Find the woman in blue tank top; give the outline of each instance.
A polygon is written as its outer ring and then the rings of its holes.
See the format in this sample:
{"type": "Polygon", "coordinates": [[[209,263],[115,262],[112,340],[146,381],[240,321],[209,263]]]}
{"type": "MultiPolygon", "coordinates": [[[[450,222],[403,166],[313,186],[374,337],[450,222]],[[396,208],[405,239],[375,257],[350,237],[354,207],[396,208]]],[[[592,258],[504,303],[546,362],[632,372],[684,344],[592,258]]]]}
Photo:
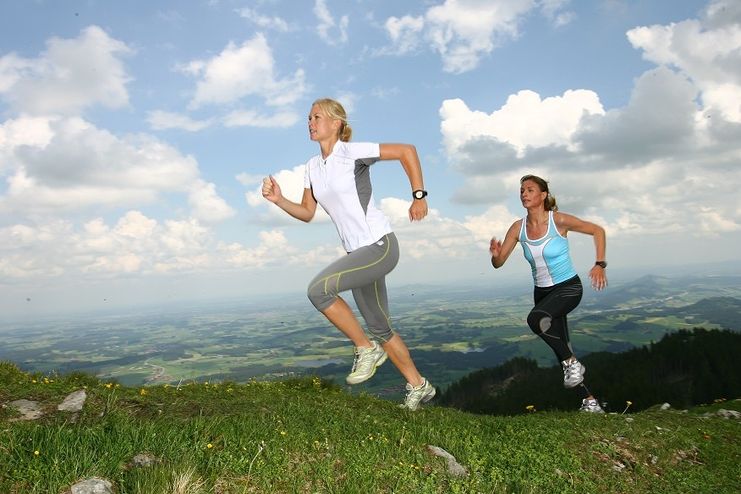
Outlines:
{"type": "Polygon", "coordinates": [[[600,291],[607,286],[605,253],[606,249],[606,237],[604,229],[600,226],[571,215],[557,211],[556,200],[549,192],[548,183],[542,178],[532,175],[525,175],[520,181],[520,199],[528,214],[510,226],[503,241],[492,238],[490,244],[491,261],[494,268],[499,268],[504,264],[518,241],[522,246],[524,256],[531,266],[534,285],[534,306],[526,319],[532,331],[547,343],[555,353],[564,371],[564,387],[576,388],[582,399],[581,411],[603,413],[601,406],[584,384],[585,367],[575,357],[569,340],[567,320],[567,314],[577,307],[582,297],[583,289],[570,257],[567,233],[573,231],[594,236],[596,261],[589,274],[593,288],[600,291]]]}

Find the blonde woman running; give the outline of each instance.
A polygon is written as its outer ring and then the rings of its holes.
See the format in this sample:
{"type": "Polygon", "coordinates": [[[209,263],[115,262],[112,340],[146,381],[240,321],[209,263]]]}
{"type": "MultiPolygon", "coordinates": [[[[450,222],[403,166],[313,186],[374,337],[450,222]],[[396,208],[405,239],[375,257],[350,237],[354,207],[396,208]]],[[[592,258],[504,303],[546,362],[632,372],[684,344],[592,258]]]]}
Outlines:
{"type": "Polygon", "coordinates": [[[436,390],[418,371],[403,340],[390,326],[385,276],[393,270],[399,259],[398,243],[387,218],[374,204],[369,167],[378,160],[399,160],[409,179],[412,191],[412,203],[408,213],[411,221],[423,220],[428,211],[420,162],[415,147],[407,144],[351,143],[352,130],[347,120],[346,112],[340,103],[331,99],[319,99],[313,103],[308,118],[309,138],[319,144],[320,153],[306,163],[304,191],[301,203],[295,203],[283,197],[279,184],[272,176],[263,179],[262,196],[299,220],[309,222],[314,216],[318,202],[330,216],[338,232],[344,249],[348,254],[329,265],[310,282],[307,294],[313,305],[333,324],[352,341],[355,347],[355,357],[352,369],[346,380],[348,384],[359,384],[371,378],[379,366],[389,358],[406,380],[407,393],[402,407],[414,410],[435,396],[436,390]],[[366,334],[351,309],[339,294],[350,289],[371,337],[366,334]]]}

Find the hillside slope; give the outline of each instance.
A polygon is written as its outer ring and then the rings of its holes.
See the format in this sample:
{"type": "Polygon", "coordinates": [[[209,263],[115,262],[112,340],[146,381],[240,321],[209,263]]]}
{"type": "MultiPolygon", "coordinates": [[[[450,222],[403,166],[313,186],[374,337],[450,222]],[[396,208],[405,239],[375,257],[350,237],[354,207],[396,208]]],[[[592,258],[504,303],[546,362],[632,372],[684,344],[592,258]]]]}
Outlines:
{"type": "Polygon", "coordinates": [[[716,413],[719,408],[741,409],[737,400],[685,412],[653,410],[635,414],[594,415],[571,412],[536,412],[513,417],[481,416],[435,406],[414,413],[399,409],[396,403],[365,395],[353,396],[318,378],[278,382],[214,383],[129,388],[81,374],[42,376],[23,373],[13,363],[0,364],[0,493],[55,493],[67,491],[75,482],[94,476],[109,480],[117,493],[356,493],[625,492],[738,492],[741,483],[738,467],[741,456],[739,420],[723,418],[716,413]],[[42,417],[23,421],[10,403],[20,399],[37,401],[42,417]],[[87,396],[80,412],[59,412],[58,405],[70,392],[84,390],[87,396]],[[446,460],[430,453],[429,445],[445,449],[467,470],[464,476],[450,474],[446,460]]]}

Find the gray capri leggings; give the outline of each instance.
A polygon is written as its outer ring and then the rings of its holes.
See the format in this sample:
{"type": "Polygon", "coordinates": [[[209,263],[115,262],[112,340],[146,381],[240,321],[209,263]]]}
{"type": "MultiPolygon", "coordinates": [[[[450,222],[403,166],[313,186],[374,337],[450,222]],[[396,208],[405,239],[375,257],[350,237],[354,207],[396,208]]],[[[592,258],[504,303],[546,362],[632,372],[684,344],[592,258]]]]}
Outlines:
{"type": "Polygon", "coordinates": [[[384,342],[388,341],[393,336],[388,313],[388,303],[385,276],[393,270],[399,259],[398,241],[394,233],[389,233],[373,244],[359,248],[326,267],[310,282],[307,292],[308,298],[319,311],[323,311],[336,300],[340,292],[351,290],[357,306],[372,336],[384,342]]]}

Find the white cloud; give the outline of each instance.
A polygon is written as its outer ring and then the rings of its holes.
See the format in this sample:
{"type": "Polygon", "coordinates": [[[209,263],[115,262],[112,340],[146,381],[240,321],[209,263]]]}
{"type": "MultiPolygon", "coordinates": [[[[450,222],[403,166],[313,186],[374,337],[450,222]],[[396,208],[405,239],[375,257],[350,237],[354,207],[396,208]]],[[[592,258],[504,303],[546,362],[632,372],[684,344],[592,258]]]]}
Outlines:
{"type": "Polygon", "coordinates": [[[12,53],[0,58],[0,94],[17,113],[44,114],[78,114],[87,107],[97,104],[111,108],[120,108],[128,105],[128,93],[125,85],[130,81],[120,57],[132,52],[124,43],[110,37],[104,30],[97,26],[90,26],[82,31],[78,37],[73,39],[50,38],[46,50],[36,59],[24,59],[12,53]]]}
{"type": "Polygon", "coordinates": [[[646,72],[637,79],[627,107],[610,111],[603,115],[595,114],[584,117],[580,129],[572,135],[584,153],[613,158],[603,165],[620,167],[628,163],[674,154],[683,149],[688,149],[696,145],[697,133],[696,125],[698,109],[695,103],[697,89],[683,76],[663,67],[646,72]]]}
{"type": "Polygon", "coordinates": [[[480,215],[467,216],[463,224],[472,234],[476,240],[487,245],[493,236],[503,241],[505,235],[509,228],[515,220],[523,215],[521,211],[515,212],[510,211],[506,206],[500,205],[493,205],[480,215]]]}
{"type": "Polygon", "coordinates": [[[575,14],[570,11],[564,11],[563,9],[569,4],[571,0],[540,0],[540,4],[541,10],[544,16],[551,21],[552,24],[557,27],[561,27],[568,24],[575,18],[575,14]]]}
{"type": "Polygon", "coordinates": [[[252,22],[259,27],[265,29],[273,29],[282,32],[286,32],[290,30],[290,27],[287,21],[280,17],[276,16],[266,16],[259,13],[256,10],[244,7],[235,11],[242,17],[252,22]]]}
{"type": "Polygon", "coordinates": [[[443,217],[437,209],[430,209],[427,216],[421,221],[410,222],[408,212],[411,201],[387,196],[379,201],[379,207],[390,220],[392,227],[398,238],[404,255],[417,259],[451,259],[455,258],[464,259],[470,257],[479,247],[471,231],[460,223],[452,219],[443,217]]]}
{"type": "Polygon", "coordinates": [[[403,55],[415,52],[419,47],[421,43],[420,37],[425,24],[424,18],[420,16],[416,17],[406,15],[400,18],[393,17],[388,18],[385,23],[385,28],[387,33],[391,40],[394,54],[403,55]]]}
{"type": "Polygon", "coordinates": [[[290,127],[297,123],[300,117],[295,112],[289,111],[278,112],[272,115],[265,115],[253,110],[241,110],[231,112],[224,117],[223,122],[226,127],[238,127],[245,126],[263,128],[281,128],[290,127]]]}
{"type": "Polygon", "coordinates": [[[297,265],[301,266],[326,264],[344,254],[337,244],[321,246],[308,250],[298,248],[287,239],[283,231],[275,229],[262,231],[256,235],[257,244],[252,246],[234,242],[229,244],[216,241],[213,231],[194,218],[177,221],[167,220],[161,222],[131,209],[110,226],[101,218],[93,218],[77,228],[71,221],[53,220],[47,223],[21,224],[0,228],[0,277],[8,283],[30,279],[35,283],[64,276],[83,276],[87,282],[123,275],[142,277],[180,273],[233,273],[235,269],[256,269],[268,266],[297,265]]]}
{"type": "Polygon", "coordinates": [[[191,187],[189,195],[189,201],[191,208],[191,214],[200,221],[208,223],[220,222],[234,215],[235,211],[217,194],[213,183],[208,183],[198,180],[191,187]]]}
{"type": "Polygon", "coordinates": [[[201,120],[195,120],[186,115],[158,110],[149,112],[147,119],[152,129],[157,130],[162,130],[174,128],[194,132],[202,130],[212,125],[213,119],[201,120]]]}
{"type": "MultiPolygon", "coordinates": [[[[414,16],[390,17],[385,24],[385,29],[392,43],[392,47],[379,52],[401,55],[413,52],[420,46],[423,41],[442,57],[444,71],[452,73],[463,73],[476,68],[482,58],[492,52],[502,40],[516,38],[519,33],[519,24],[529,12],[537,6],[535,0],[512,0],[505,2],[492,2],[477,0],[445,0],[444,3],[430,7],[423,16],[414,16]]],[[[552,7],[544,6],[543,12],[554,14],[562,5],[551,2],[552,7]]],[[[566,18],[560,18],[559,22],[565,22],[566,18]]]]}
{"type": "Polygon", "coordinates": [[[50,126],[51,120],[47,118],[26,116],[14,119],[7,120],[2,124],[0,124],[0,173],[4,173],[11,165],[13,153],[19,148],[23,146],[29,146],[33,148],[44,148],[51,140],[54,134],[50,126]]]}
{"type": "Polygon", "coordinates": [[[250,248],[236,243],[222,246],[221,249],[224,254],[228,264],[236,267],[245,268],[249,268],[262,267],[268,264],[279,262],[280,263],[290,263],[290,258],[298,253],[298,249],[290,244],[282,231],[278,230],[271,230],[269,231],[261,231],[258,236],[260,242],[258,246],[250,248]]]}
{"type": "MultiPolygon", "coordinates": [[[[735,191],[735,184],[741,183],[741,169],[732,165],[741,159],[733,124],[720,120],[708,122],[697,104],[698,90],[687,77],[660,66],[638,77],[628,106],[603,112],[595,94],[587,91],[577,98],[555,98],[552,105],[543,104],[548,100],[529,93],[522,101],[512,102],[513,97],[522,98],[522,92],[510,97],[501,109],[490,114],[470,110],[462,100],[448,100],[441,106],[442,128],[449,160],[465,175],[465,185],[455,192],[454,199],[469,204],[497,204],[517,189],[519,176],[533,172],[548,179],[562,209],[606,226],[609,236],[676,234],[680,232],[695,236],[737,231],[741,226],[741,201],[735,191]],[[527,133],[521,121],[532,123],[532,132],[527,133]]],[[[467,222],[474,232],[475,223],[467,222]]]]}
{"type": "Polygon", "coordinates": [[[471,111],[461,99],[445,100],[440,108],[441,130],[448,155],[453,155],[466,143],[481,136],[494,138],[499,141],[511,145],[517,152],[517,156],[522,157],[527,147],[564,146],[573,147],[571,139],[578,128],[581,119],[585,114],[600,115],[605,113],[596,93],[586,90],[568,90],[561,96],[542,98],[535,92],[528,90],[522,90],[515,94],[509,96],[505,104],[500,109],[488,114],[478,111],[471,111]]]}
{"type": "Polygon", "coordinates": [[[303,96],[306,90],[304,71],[298,68],[290,78],[278,79],[275,73],[275,63],[272,52],[264,35],[258,34],[238,47],[232,42],[218,55],[209,60],[198,60],[188,63],[182,70],[199,78],[194,96],[189,106],[195,108],[210,104],[226,104],[235,102],[247,96],[256,96],[264,99],[268,105],[285,105],[295,102],[303,96]]]}
{"type": "Polygon", "coordinates": [[[316,0],[313,11],[318,20],[317,31],[321,39],[328,44],[333,45],[346,43],[348,39],[348,29],[349,19],[347,15],[341,17],[337,22],[327,7],[326,0],[316,0]]]}
{"type": "Polygon", "coordinates": [[[702,93],[702,99],[706,112],[718,111],[725,119],[741,124],[741,26],[738,3],[721,0],[712,2],[707,7],[704,18],[699,20],[693,19],[667,25],[644,26],[635,28],[627,32],[628,39],[635,48],[643,50],[643,58],[657,64],[676,68],[692,80],[702,93]]]}
{"type": "Polygon", "coordinates": [[[188,197],[194,216],[209,222],[223,220],[234,212],[216,193],[213,185],[203,182],[199,177],[198,165],[193,157],[182,155],[177,149],[148,135],[116,136],[80,118],[56,118],[50,119],[22,117],[5,123],[0,129],[0,156],[6,157],[7,189],[0,197],[0,211],[24,217],[32,217],[38,214],[59,214],[103,207],[113,208],[138,207],[152,203],[167,193],[181,194],[188,197]]]}

